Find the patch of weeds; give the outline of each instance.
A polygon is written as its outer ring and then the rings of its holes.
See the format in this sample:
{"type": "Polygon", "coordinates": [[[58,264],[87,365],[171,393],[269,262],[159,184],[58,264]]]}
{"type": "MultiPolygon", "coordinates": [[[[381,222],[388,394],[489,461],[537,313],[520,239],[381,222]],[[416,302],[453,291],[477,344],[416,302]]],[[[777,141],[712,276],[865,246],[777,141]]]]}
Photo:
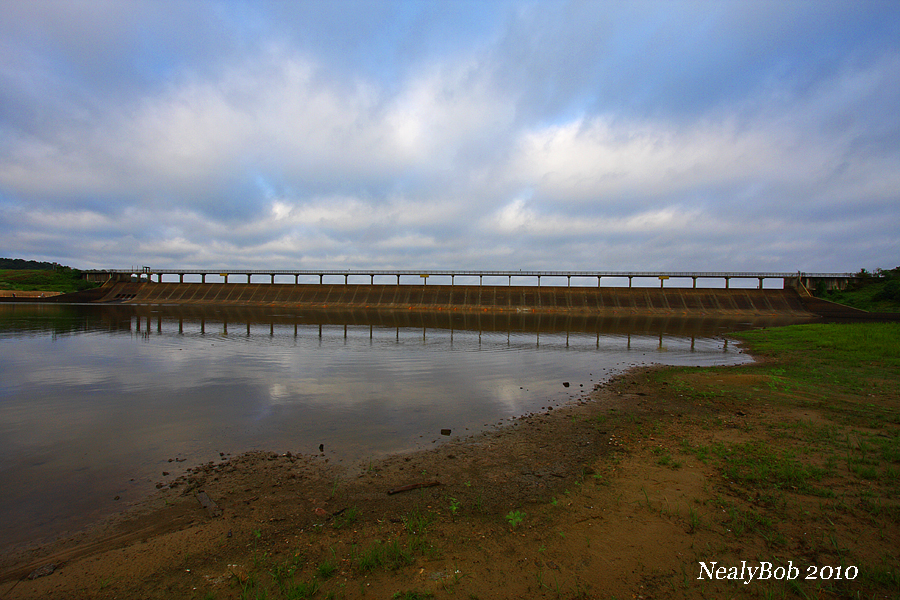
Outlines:
{"type": "Polygon", "coordinates": [[[387,543],[377,542],[370,548],[360,553],[355,556],[355,562],[358,569],[363,572],[367,572],[379,567],[388,570],[395,570],[401,567],[413,563],[413,558],[410,552],[402,547],[397,539],[387,543]]]}
{"type": "Polygon", "coordinates": [[[701,518],[699,514],[693,507],[689,507],[688,529],[689,533],[693,533],[700,527],[701,523],[701,518]]]}
{"type": "Polygon", "coordinates": [[[884,561],[881,564],[874,566],[863,565],[860,570],[861,579],[882,588],[891,589],[896,592],[900,592],[900,572],[897,565],[884,561]]]}
{"type": "Polygon", "coordinates": [[[453,497],[449,497],[449,509],[454,520],[457,513],[461,508],[461,503],[457,498],[453,497]]]}
{"type": "Polygon", "coordinates": [[[875,466],[869,466],[855,465],[851,467],[851,471],[861,478],[867,480],[878,480],[881,476],[881,472],[875,466]]]}
{"type": "Polygon", "coordinates": [[[510,511],[505,517],[507,521],[512,528],[516,528],[520,524],[522,523],[526,515],[523,511],[516,510],[514,511],[510,511]]]}
{"type": "Polygon", "coordinates": [[[774,450],[759,441],[735,445],[728,449],[723,467],[723,473],[725,477],[737,483],[749,484],[758,486],[771,485],[778,489],[789,487],[808,494],[821,495],[811,482],[821,480],[827,473],[826,469],[797,461],[792,452],[774,450]]]}
{"type": "Polygon", "coordinates": [[[726,521],[731,531],[735,536],[740,537],[745,534],[755,533],[760,535],[769,543],[775,543],[779,544],[785,539],[773,529],[773,525],[771,520],[753,509],[743,510],[731,503],[727,503],[726,510],[727,517],[726,521]]]}
{"type": "Polygon", "coordinates": [[[330,579],[337,571],[337,566],[334,562],[330,560],[326,560],[319,564],[316,569],[318,576],[324,580],[330,579]]]}
{"type": "Polygon", "coordinates": [[[434,594],[429,592],[421,592],[413,590],[409,590],[404,592],[396,592],[390,597],[394,600],[424,600],[434,598],[434,594]]]}
{"type": "Polygon", "coordinates": [[[334,481],[332,487],[330,497],[332,499],[334,499],[337,493],[339,484],[340,484],[340,478],[341,477],[337,476],[334,481]]]}
{"type": "Polygon", "coordinates": [[[681,461],[674,460],[670,454],[666,453],[661,456],[657,461],[657,464],[661,466],[667,466],[673,469],[679,469],[682,465],[681,461]]]}
{"type": "Polygon", "coordinates": [[[255,574],[250,574],[242,584],[241,588],[240,600],[266,600],[268,597],[268,588],[261,587],[261,586],[255,574]]]}
{"type": "Polygon", "coordinates": [[[424,534],[435,518],[434,514],[430,512],[422,512],[417,506],[410,513],[403,518],[407,533],[413,535],[424,534]]]}
{"type": "Polygon", "coordinates": [[[407,542],[407,547],[410,553],[426,556],[432,556],[438,553],[436,550],[428,541],[426,537],[415,535],[409,538],[407,542]]]}
{"type": "Polygon", "coordinates": [[[340,529],[357,522],[359,516],[359,512],[358,508],[354,506],[347,509],[335,516],[332,526],[335,529],[340,529]]]}
{"type": "Polygon", "coordinates": [[[314,580],[300,582],[294,585],[285,591],[284,597],[288,600],[302,600],[314,596],[319,590],[319,583],[314,580]]]}
{"type": "Polygon", "coordinates": [[[287,562],[282,563],[276,563],[269,567],[269,572],[274,582],[281,588],[283,588],[285,581],[292,578],[295,571],[296,571],[297,567],[295,563],[287,562]]]}

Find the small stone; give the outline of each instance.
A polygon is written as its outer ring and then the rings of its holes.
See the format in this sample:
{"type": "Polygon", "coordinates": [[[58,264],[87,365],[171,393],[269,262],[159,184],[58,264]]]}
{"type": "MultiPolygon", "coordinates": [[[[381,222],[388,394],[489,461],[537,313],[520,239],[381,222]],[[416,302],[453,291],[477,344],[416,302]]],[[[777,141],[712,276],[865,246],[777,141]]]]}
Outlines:
{"type": "Polygon", "coordinates": [[[33,580],[45,576],[49,575],[56,570],[56,564],[48,564],[36,569],[29,574],[28,579],[33,580]]]}

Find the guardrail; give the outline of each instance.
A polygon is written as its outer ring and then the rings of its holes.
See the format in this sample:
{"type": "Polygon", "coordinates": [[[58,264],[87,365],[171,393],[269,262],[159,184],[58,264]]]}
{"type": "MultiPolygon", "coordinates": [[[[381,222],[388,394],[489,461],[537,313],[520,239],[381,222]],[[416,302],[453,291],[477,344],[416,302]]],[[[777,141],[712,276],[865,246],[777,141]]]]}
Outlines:
{"type": "Polygon", "coordinates": [[[325,269],[318,270],[266,269],[219,269],[211,270],[174,268],[156,269],[144,266],[139,268],[125,269],[91,270],[82,271],[90,279],[142,280],[159,283],[163,283],[163,276],[177,276],[179,283],[183,283],[186,275],[199,276],[203,284],[208,276],[218,277],[228,283],[228,277],[247,277],[246,283],[251,283],[253,276],[267,276],[274,285],[276,276],[293,276],[296,284],[300,284],[300,278],[319,278],[319,284],[325,284],[325,277],[343,277],[345,284],[349,284],[351,277],[369,277],[369,283],[374,285],[376,277],[392,277],[400,286],[402,277],[416,277],[426,286],[430,277],[450,277],[450,285],[454,285],[457,277],[478,278],[478,285],[484,285],[484,278],[500,279],[507,278],[507,285],[511,286],[514,278],[536,278],[536,284],[540,287],[542,278],[567,278],[567,287],[571,285],[572,279],[596,278],[599,287],[603,278],[628,279],[629,288],[635,278],[658,279],[662,288],[668,279],[692,279],[692,287],[696,288],[698,279],[713,279],[724,280],[727,289],[732,279],[756,279],[762,289],[764,279],[783,279],[785,287],[796,287],[801,284],[810,287],[811,282],[822,280],[830,282],[829,287],[841,287],[857,276],[851,273],[755,272],[656,271],[583,271],[489,270],[347,270],[325,269]]]}

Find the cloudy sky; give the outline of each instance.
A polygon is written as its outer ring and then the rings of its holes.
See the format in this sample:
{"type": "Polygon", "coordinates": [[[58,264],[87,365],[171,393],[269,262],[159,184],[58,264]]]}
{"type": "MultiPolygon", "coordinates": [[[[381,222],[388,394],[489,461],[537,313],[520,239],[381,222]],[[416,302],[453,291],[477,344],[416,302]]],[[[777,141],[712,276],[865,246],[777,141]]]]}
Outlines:
{"type": "Polygon", "coordinates": [[[108,267],[439,269],[852,271],[900,266],[900,4],[896,0],[658,1],[272,0],[0,0],[0,256],[55,261],[81,268],[108,267]]]}

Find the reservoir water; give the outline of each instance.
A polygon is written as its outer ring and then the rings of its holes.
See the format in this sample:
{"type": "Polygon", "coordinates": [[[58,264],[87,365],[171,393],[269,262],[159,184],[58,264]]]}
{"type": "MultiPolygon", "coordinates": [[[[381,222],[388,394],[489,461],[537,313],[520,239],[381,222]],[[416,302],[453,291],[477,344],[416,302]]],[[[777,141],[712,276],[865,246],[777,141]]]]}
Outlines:
{"type": "Polygon", "coordinates": [[[486,313],[482,315],[294,312],[284,309],[193,309],[189,307],[0,304],[0,507],[0,552],[16,544],[35,543],[82,526],[144,497],[191,466],[251,450],[321,454],[330,461],[350,465],[389,454],[434,446],[449,438],[440,432],[448,428],[454,436],[472,435],[515,418],[582,398],[597,384],[635,365],[725,365],[751,360],[720,336],[729,330],[784,322],[630,318],[621,320],[486,313]]]}

